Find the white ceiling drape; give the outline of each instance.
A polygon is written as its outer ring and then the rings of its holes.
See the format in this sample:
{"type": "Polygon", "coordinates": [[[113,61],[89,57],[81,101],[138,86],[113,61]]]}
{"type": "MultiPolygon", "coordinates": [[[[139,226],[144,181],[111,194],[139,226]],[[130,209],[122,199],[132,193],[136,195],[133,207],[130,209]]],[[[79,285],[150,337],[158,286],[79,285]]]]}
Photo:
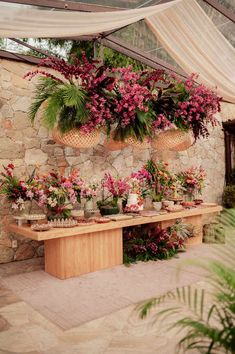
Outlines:
{"type": "Polygon", "coordinates": [[[183,70],[189,74],[193,72],[200,74],[198,81],[213,87],[217,86],[217,91],[225,100],[235,103],[235,50],[232,46],[218,30],[197,2],[193,0],[183,0],[171,9],[169,8],[162,12],[146,18],[146,21],[151,29],[163,46],[172,57],[180,66],[183,70]]]}
{"type": "Polygon", "coordinates": [[[235,50],[225,38],[218,30],[195,0],[175,0],[166,3],[139,9],[99,13],[90,13],[66,11],[51,11],[28,8],[11,7],[4,5],[0,5],[0,38],[55,38],[72,37],[100,33],[122,27],[145,18],[152,31],[161,42],[163,46],[183,69],[189,73],[200,73],[199,80],[213,88],[217,87],[218,93],[226,100],[235,104],[235,50]]]}
{"type": "Polygon", "coordinates": [[[11,7],[4,5],[0,5],[0,38],[10,38],[14,37],[21,38],[57,38],[72,37],[82,35],[87,35],[99,33],[120,28],[143,19],[148,16],[174,6],[182,0],[175,0],[166,3],[144,8],[122,11],[90,13],[86,12],[64,11],[52,11],[28,8],[11,7]]]}

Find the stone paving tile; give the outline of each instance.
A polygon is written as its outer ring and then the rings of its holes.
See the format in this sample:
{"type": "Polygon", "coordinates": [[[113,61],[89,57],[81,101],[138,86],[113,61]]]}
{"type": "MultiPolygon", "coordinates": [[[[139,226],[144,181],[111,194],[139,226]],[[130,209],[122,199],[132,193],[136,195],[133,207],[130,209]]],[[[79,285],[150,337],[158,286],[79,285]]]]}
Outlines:
{"type": "Polygon", "coordinates": [[[0,308],[9,304],[15,303],[19,301],[20,301],[19,297],[15,295],[12,291],[0,285],[0,308]]]}

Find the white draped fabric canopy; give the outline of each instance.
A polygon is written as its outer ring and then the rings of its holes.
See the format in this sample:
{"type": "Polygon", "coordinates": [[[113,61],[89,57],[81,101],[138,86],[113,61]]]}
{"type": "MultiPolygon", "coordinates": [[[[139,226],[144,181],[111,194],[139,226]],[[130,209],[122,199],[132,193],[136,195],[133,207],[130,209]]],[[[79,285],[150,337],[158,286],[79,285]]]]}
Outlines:
{"type": "Polygon", "coordinates": [[[198,81],[202,82],[213,88],[217,87],[218,93],[226,100],[235,104],[235,50],[225,38],[218,30],[195,0],[175,0],[166,3],[139,9],[100,13],[90,13],[66,11],[50,11],[28,8],[16,8],[0,5],[0,38],[7,38],[15,37],[22,38],[55,38],[72,37],[100,33],[122,27],[143,19],[145,19],[155,35],[161,42],[164,47],[181,67],[189,74],[193,72],[200,74],[198,81]]]}

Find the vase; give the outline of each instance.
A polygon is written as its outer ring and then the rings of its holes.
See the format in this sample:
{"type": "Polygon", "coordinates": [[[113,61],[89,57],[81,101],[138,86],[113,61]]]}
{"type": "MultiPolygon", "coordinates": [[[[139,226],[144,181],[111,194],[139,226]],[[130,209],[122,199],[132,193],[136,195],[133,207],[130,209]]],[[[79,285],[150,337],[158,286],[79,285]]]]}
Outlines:
{"type": "Polygon", "coordinates": [[[128,205],[136,205],[138,204],[138,200],[139,196],[137,193],[131,193],[128,195],[127,204],[128,205]]]}
{"type": "Polygon", "coordinates": [[[105,206],[101,206],[99,207],[100,211],[100,214],[103,216],[117,214],[119,213],[119,209],[118,206],[106,205],[105,206]]]}
{"type": "Polygon", "coordinates": [[[86,200],[84,208],[86,211],[93,210],[94,209],[93,200],[94,199],[88,199],[90,200],[86,200]]]}
{"type": "Polygon", "coordinates": [[[29,201],[25,201],[24,204],[24,209],[22,210],[22,214],[30,215],[32,213],[33,201],[31,200],[27,200],[29,201]]]}
{"type": "Polygon", "coordinates": [[[118,198],[117,203],[117,205],[119,209],[119,213],[123,213],[123,204],[122,206],[123,201],[122,198],[118,198]]]}
{"type": "Polygon", "coordinates": [[[153,206],[156,211],[160,211],[162,207],[162,202],[161,201],[159,202],[153,202],[153,206]]]}

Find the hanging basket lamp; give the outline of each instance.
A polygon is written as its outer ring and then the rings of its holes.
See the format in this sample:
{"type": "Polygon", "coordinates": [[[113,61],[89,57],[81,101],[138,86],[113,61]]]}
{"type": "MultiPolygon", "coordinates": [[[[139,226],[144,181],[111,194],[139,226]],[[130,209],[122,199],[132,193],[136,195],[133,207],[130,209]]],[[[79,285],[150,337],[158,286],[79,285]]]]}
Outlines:
{"type": "Polygon", "coordinates": [[[188,149],[193,143],[193,139],[191,133],[186,131],[183,131],[179,129],[171,129],[164,131],[156,135],[155,139],[152,140],[152,147],[157,150],[160,151],[166,150],[177,151],[183,151],[188,149]]]}
{"type": "Polygon", "coordinates": [[[52,131],[53,140],[54,139],[56,143],[58,143],[62,145],[69,146],[75,148],[91,148],[95,146],[99,143],[100,137],[100,131],[98,130],[94,130],[89,133],[86,133],[82,132],[78,129],[72,129],[69,131],[63,134],[56,128],[52,131]]]}

